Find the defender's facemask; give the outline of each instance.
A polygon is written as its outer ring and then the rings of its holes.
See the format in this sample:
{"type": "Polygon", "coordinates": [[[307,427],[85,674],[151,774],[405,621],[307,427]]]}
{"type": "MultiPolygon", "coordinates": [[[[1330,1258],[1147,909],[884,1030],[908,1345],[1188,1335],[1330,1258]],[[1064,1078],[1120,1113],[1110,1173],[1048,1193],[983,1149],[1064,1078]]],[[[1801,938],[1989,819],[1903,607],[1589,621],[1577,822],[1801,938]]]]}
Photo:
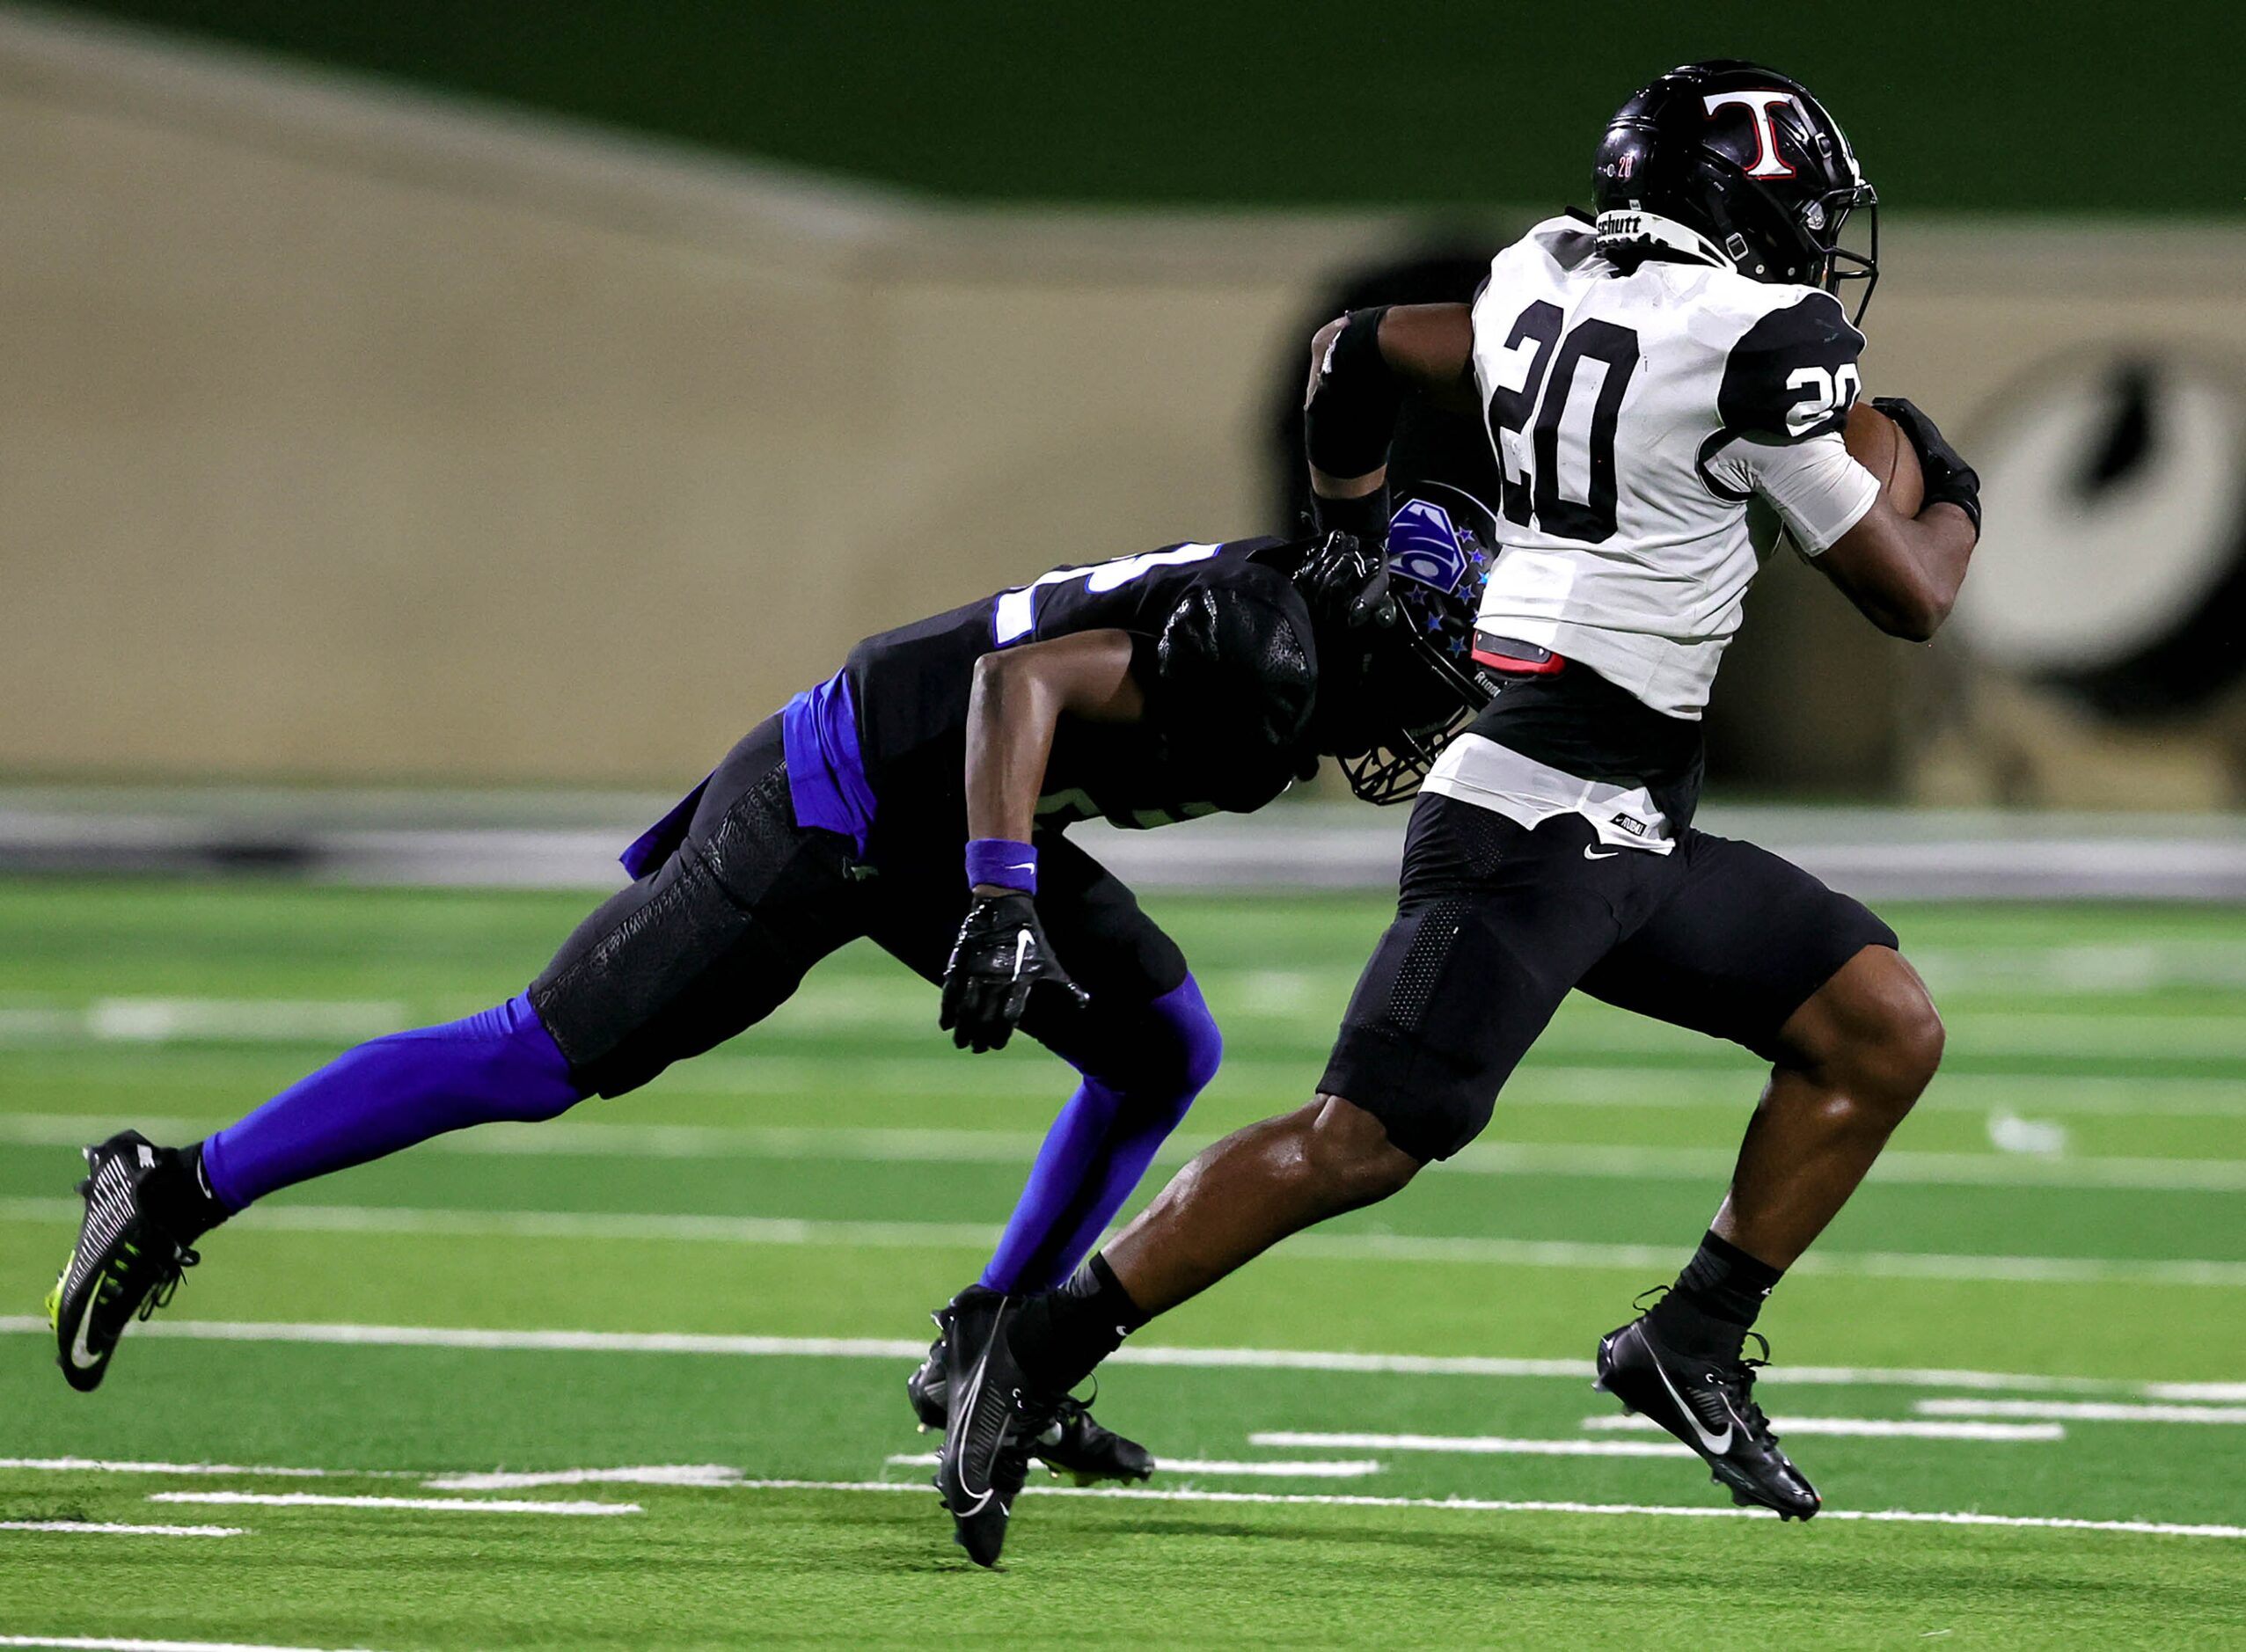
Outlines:
{"type": "Polygon", "coordinates": [[[1306,558],[1298,579],[1321,632],[1321,665],[1315,729],[1321,748],[1335,756],[1355,795],[1380,806],[1413,797],[1442,749],[1495,693],[1471,661],[1473,623],[1489,560],[1470,530],[1460,530],[1443,506],[1416,498],[1394,515],[1385,550],[1373,550],[1350,535],[1330,534],[1306,558]]]}

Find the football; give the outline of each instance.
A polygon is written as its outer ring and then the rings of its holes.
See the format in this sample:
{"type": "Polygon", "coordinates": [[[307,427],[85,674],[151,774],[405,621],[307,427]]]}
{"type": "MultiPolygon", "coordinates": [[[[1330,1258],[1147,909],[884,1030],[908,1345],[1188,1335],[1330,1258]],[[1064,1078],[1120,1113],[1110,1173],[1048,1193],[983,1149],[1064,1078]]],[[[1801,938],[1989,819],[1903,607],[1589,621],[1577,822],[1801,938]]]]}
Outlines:
{"type": "Polygon", "coordinates": [[[1924,482],[1917,454],[1895,421],[1861,398],[1849,411],[1843,435],[1848,452],[1877,478],[1890,505],[1905,516],[1916,516],[1923,503],[1924,482]]]}

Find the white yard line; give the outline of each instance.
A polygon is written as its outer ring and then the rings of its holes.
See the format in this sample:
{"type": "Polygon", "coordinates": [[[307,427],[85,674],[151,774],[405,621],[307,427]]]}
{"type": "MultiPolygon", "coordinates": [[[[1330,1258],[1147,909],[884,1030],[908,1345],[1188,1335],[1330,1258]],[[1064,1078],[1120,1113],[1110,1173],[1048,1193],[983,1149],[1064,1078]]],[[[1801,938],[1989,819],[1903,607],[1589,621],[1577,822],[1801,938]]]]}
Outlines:
{"type": "MultiPolygon", "coordinates": [[[[2065,1439],[2065,1428],[2059,1422],[1940,1422],[1867,1418],[1806,1417],[1799,1415],[1773,1419],[1773,1428],[1784,1437],[1818,1436],[1846,1437],[1931,1439],[1990,1442],[2049,1442],[2065,1439]]],[[[1636,1414],[1612,1414],[1585,1417],[1582,1423],[1586,1431],[1662,1433],[1660,1426],[1648,1417],[1636,1414]]],[[[1931,1402],[1921,1402],[1917,1408],[1924,1412],[1931,1402]]]]}
{"type": "Polygon", "coordinates": [[[413,1509],[428,1511],[587,1517],[630,1515],[643,1512],[640,1504],[585,1501],[496,1500],[462,1498],[426,1498],[298,1493],[274,1494],[227,1491],[196,1492],[173,1491],[150,1494],[149,1502],[168,1503],[413,1509]]]}
{"type": "MultiPolygon", "coordinates": [[[[669,1070],[646,1094],[658,1103],[665,1094],[730,1096],[824,1095],[842,1087],[854,1094],[886,1098],[967,1095],[1056,1102],[1074,1079],[1061,1069],[1036,1061],[963,1062],[951,1056],[805,1056],[762,1050],[747,1056],[717,1054],[669,1070]]],[[[2170,1075],[2123,1076],[1962,1072],[1942,1074],[1917,1106],[1919,1111],[1982,1113],[2003,1107],[2038,1113],[2204,1117],[2246,1117],[2246,1094],[2235,1078],[2170,1075]]],[[[1654,1068],[1533,1059],[1506,1088],[1506,1107],[1743,1111],[1751,1106],[1762,1078],[1754,1069],[1654,1068]]],[[[1235,1091],[1288,1096],[1307,1082],[1300,1062],[1234,1056],[1225,1064],[1223,1083],[1235,1091]]],[[[626,1132],[683,1154],[696,1137],[721,1142],[735,1129],[756,1127],[640,1124],[566,1120],[569,1130],[626,1132]]],[[[494,1134],[548,1138],[557,1125],[489,1128],[442,1138],[435,1151],[477,1151],[494,1134]]],[[[204,1116],[168,1133],[177,1139],[206,1133],[226,1119],[204,1116]]],[[[929,1134],[1021,1137],[1035,1132],[957,1130],[929,1134]]]]}
{"type": "Polygon", "coordinates": [[[0,1142],[21,1145],[82,1146],[102,1139],[127,1123],[158,1143],[191,1141],[207,1134],[224,1121],[136,1115],[126,1121],[90,1115],[35,1113],[0,1114],[0,1142]]]}
{"type": "Polygon", "coordinates": [[[79,1649],[83,1652],[326,1652],[326,1649],[251,1643],[128,1638],[0,1635],[0,1647],[79,1649]]]}
{"type": "Polygon", "coordinates": [[[1692,1454],[1688,1448],[1673,1441],[1557,1439],[1489,1436],[1452,1436],[1404,1433],[1316,1432],[1275,1430],[1251,1432],[1247,1443],[1261,1448],[1382,1450],[1439,1454],[1558,1457],[1665,1457],[1692,1454]]]}
{"type": "MultiPolygon", "coordinates": [[[[681,1241],[793,1246],[835,1245],[906,1250],[945,1246],[987,1251],[1002,1231],[993,1224],[833,1221],[777,1217],[556,1211],[519,1211],[282,1203],[260,1208],[255,1217],[260,1224],[287,1231],[575,1239],[681,1241]]],[[[0,1197],[0,1219],[76,1221],[83,1213],[82,1202],[73,1200],[0,1197]]]]}
{"type": "MultiPolygon", "coordinates": [[[[1291,1479],[1358,1479],[1380,1473],[1384,1466],[1379,1461],[1368,1459],[1240,1460],[1160,1458],[1157,1459],[1157,1471],[1165,1474],[1206,1474],[1222,1477],[1258,1477],[1291,1479]]],[[[884,1461],[892,1466],[933,1467],[939,1460],[935,1452],[889,1455],[884,1461]]]]}
{"type": "Polygon", "coordinates": [[[0,1047],[81,1042],[163,1044],[187,1041],[237,1042],[356,1042],[410,1026],[408,1007],[396,1001],[327,1000],[302,1001],[188,998],[106,998],[82,1007],[0,1008],[0,1047]]]}
{"type": "MultiPolygon", "coordinates": [[[[0,1531],[124,1536],[150,1536],[173,1538],[219,1538],[248,1535],[247,1529],[222,1526],[125,1524],[68,1520],[0,1520],[0,1531]]],[[[62,1644],[45,1641],[20,1641],[0,1636],[0,1646],[18,1644],[62,1644]]]]}
{"type": "Polygon", "coordinates": [[[622,1484],[718,1488],[741,1484],[745,1477],[742,1469],[721,1465],[671,1465],[551,1471],[495,1472],[446,1473],[425,1478],[422,1482],[429,1489],[465,1491],[527,1489],[553,1486],[598,1484],[622,1484]]]}
{"type": "Polygon", "coordinates": [[[2163,1401],[2221,1403],[2246,1402],[2246,1382],[2223,1381],[2147,1383],[2140,1390],[2145,1398],[2163,1401]]]}
{"type": "MultiPolygon", "coordinates": [[[[2222,1260],[2147,1260],[1898,1253],[1839,1253],[1811,1250],[1789,1269],[1793,1275],[1947,1280],[2029,1284],[2162,1284],[2220,1288],[2246,1287],[2246,1261],[2222,1260]]],[[[1384,1261],[1481,1264],[1541,1268],[1667,1269],[1675,1266],[1674,1246],[1372,1233],[1327,1234],[1313,1232],[1291,1237],[1281,1254],[1347,1261],[1384,1261]]]]}
{"type": "MultiPolygon", "coordinates": [[[[1036,1131],[860,1128],[645,1125],[554,1121],[541,1124],[497,1124],[435,1138],[429,1151],[469,1156],[693,1159],[724,1157],[771,1160],[830,1159],[887,1163],[1021,1164],[1035,1155],[1042,1138],[1036,1131]]],[[[2014,1153],[1895,1151],[1882,1156],[1873,1178],[1892,1185],[2014,1186],[2171,1192],[2246,1190],[2246,1161],[2220,1159],[2030,1156],[2014,1153]]],[[[1734,1150],[1484,1142],[1471,1145],[1444,1165],[1440,1173],[1641,1180],[1722,1181],[1729,1176],[1736,1156],[1734,1150]]],[[[28,1114],[0,1118],[0,1139],[31,1145],[79,1145],[103,1127],[77,1115],[28,1114]]],[[[201,1133],[204,1126],[183,1119],[138,1120],[143,1132],[179,1140],[201,1133]]],[[[1213,1138],[1188,1136],[1167,1144],[1160,1162],[1182,1163],[1213,1138]]]]}
{"type": "MultiPolygon", "coordinates": [[[[1160,1490],[1140,1488],[1072,1488],[1032,1483],[1024,1489],[1037,1495],[1155,1502],[1434,1509],[1444,1511],[1775,1519],[1771,1510],[1717,1505],[1657,1505],[1545,1501],[1416,1498],[1357,1494],[1291,1494],[1236,1491],[1160,1490]]],[[[1864,1522],[2088,1531],[2221,1539],[2246,1539],[2246,1525],[2084,1519],[2062,1517],[2008,1516],[1965,1511],[1861,1510],[1825,1509],[1816,1517],[1829,1522],[1864,1522]]],[[[743,1482],[744,1490],[928,1495],[926,1485],[883,1481],[828,1481],[775,1479],[743,1482]]]]}
{"type": "MultiPolygon", "coordinates": [[[[171,1463],[60,1458],[0,1459],[0,1470],[263,1478],[414,1479],[429,1490],[470,1492],[530,1489],[557,1486],[640,1485],[724,1490],[746,1483],[743,1470],[724,1465],[670,1465],[538,1471],[459,1472],[429,1475],[418,1471],[343,1470],[264,1466],[185,1465],[171,1463]]],[[[1327,1458],[1291,1461],[1234,1461],[1163,1458],[1158,1466],[1164,1473],[1310,1479],[1356,1479],[1379,1473],[1384,1466],[1377,1460],[1327,1458]]],[[[935,1453],[891,1455],[885,1461],[898,1466],[934,1466],[935,1453]]],[[[195,1532],[223,1529],[182,1528],[195,1532]]]]}
{"type": "MultiPolygon", "coordinates": [[[[158,1319],[134,1330],[134,1335],[203,1341],[757,1357],[823,1357],[918,1361],[926,1353],[925,1340],[397,1326],[330,1322],[230,1321],[158,1319]]],[[[1590,1360],[1387,1354],[1325,1350],[1168,1347],[1133,1344],[1109,1356],[1108,1363],[1204,1369],[1288,1370],[1371,1374],[1589,1380],[1596,1374],[1590,1360]]],[[[2167,1382],[1951,1369],[1803,1365],[1773,1368],[1762,1380],[1780,1385],[1862,1385],[2136,1397],[2155,1400],[2246,1400],[2246,1384],[2167,1382]]],[[[45,1318],[0,1315],[0,1334],[54,1334],[45,1318]]]]}
{"type": "Polygon", "coordinates": [[[2005,1400],[1935,1399],[1916,1401],[1913,1408],[1922,1415],[1940,1417],[2029,1417],[2073,1421],[2246,1425],[2246,1407],[2232,1407],[2110,1402],[2005,1400]]]}
{"type": "MultiPolygon", "coordinates": [[[[375,1206],[338,1206],[282,1202],[260,1207],[241,1224],[282,1231],[528,1239],[848,1246],[923,1251],[935,1246],[987,1251],[1001,1231],[989,1224],[601,1212],[484,1210],[375,1206]]],[[[2226,1289],[2246,1288],[2246,1261],[2160,1260],[1812,1251],[1795,1264],[1795,1274],[2016,1283],[2169,1285],[2226,1289]]],[[[1313,1232],[1286,1240],[1284,1255],[1354,1261],[1412,1261],[1561,1269],[1667,1270],[1677,1263],[1674,1246],[1500,1239],[1313,1232]]],[[[0,1219],[69,1225],[83,1216],[81,1202],[69,1198],[0,1197],[0,1219]]]]}
{"type": "Polygon", "coordinates": [[[61,1457],[0,1458],[0,1471],[125,1473],[194,1476],[229,1476],[311,1478],[412,1478],[403,1471],[367,1471],[337,1470],[314,1467],[196,1464],[61,1457]]]}
{"type": "MultiPolygon", "coordinates": [[[[2178,1076],[2056,1075],[2023,1073],[1944,1072],[1915,1106],[1918,1112],[1981,1114],[2001,1108],[2058,1115],[2198,1117],[2246,1117],[2246,1089],[2235,1078],[2178,1076]]],[[[1593,1064],[1540,1065],[1533,1056],[1505,1090],[1505,1107],[1540,1107],[1597,1109],[1719,1110],[1736,1115],[1749,1106],[1759,1076],[1752,1071],[1732,1073],[1718,1070],[1632,1067],[1593,1064]]]]}
{"type": "MultiPolygon", "coordinates": [[[[173,1043],[181,1042],[351,1043],[411,1026],[411,1006],[393,1000],[292,1000],[184,997],[107,997],[85,1005],[24,1004],[0,1007],[0,1047],[173,1043]]],[[[1983,1011],[1966,1004],[1952,1014],[1957,1043],[1983,1056],[2115,1056],[2235,1057],[2246,1055],[2246,1044],[2235,1016],[2222,1012],[2140,1012],[2086,1016],[2072,1006],[1983,1011]]],[[[869,1029],[933,1031],[934,996],[917,980],[869,978],[830,980],[791,1001],[773,1028],[779,1036],[869,1029]]],[[[1596,1058],[1618,1047],[1653,1055],[1693,1049],[1687,1038],[1657,1024],[1599,1012],[1564,1016],[1543,1042],[1547,1062],[1596,1058]]],[[[1289,1003],[1267,990],[1271,972],[1259,972],[1230,1012],[1237,1019],[1328,1029],[1348,991],[1346,973],[1289,1003]]],[[[1204,984],[1223,1012],[1228,971],[1203,971],[1204,984]]],[[[1306,1082],[1296,1067],[1291,1082],[1306,1082]]]]}
{"type": "MultiPolygon", "coordinates": [[[[2077,1189],[2124,1188],[2147,1191],[2238,1191],[2246,1188],[2246,1161],[2218,1159],[2033,1157],[2008,1153],[1946,1153],[1890,1151],[1878,1159],[1869,1179],[1887,1185],[1958,1186],[2022,1186],[2077,1189]]],[[[1737,1150],[1477,1143],[1464,1150],[1445,1166],[1481,1173],[1639,1180],[1728,1181],[1737,1159],[1737,1150]]]]}

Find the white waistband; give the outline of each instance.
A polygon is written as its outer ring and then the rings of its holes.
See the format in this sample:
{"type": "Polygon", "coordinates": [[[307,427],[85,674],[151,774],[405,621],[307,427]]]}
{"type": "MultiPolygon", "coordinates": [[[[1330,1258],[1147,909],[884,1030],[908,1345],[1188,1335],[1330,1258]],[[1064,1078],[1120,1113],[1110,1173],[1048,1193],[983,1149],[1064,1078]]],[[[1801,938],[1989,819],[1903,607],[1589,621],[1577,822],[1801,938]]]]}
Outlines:
{"type": "Polygon", "coordinates": [[[1584,779],[1530,758],[1481,735],[1462,733],[1445,748],[1421,789],[1494,811],[1532,830],[1546,820],[1571,812],[1586,819],[1602,844],[1666,854],[1674,848],[1668,822],[1643,786],[1630,788],[1584,779]]]}

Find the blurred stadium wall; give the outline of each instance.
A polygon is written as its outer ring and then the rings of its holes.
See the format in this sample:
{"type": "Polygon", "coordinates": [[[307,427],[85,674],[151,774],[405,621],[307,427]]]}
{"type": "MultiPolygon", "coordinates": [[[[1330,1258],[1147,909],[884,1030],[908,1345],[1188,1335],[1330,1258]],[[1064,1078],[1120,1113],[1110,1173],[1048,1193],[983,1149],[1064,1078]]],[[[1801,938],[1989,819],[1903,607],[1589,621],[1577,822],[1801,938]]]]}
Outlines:
{"type": "MultiPolygon", "coordinates": [[[[1306,212],[1262,146],[1241,151],[1248,212],[1211,212],[1225,181],[1202,161],[1162,210],[1101,184],[1098,148],[1072,129],[1047,152],[962,102],[965,157],[892,148],[864,170],[983,194],[1007,142],[1033,195],[1073,156],[1110,208],[950,204],[528,113],[39,12],[0,9],[0,292],[12,345],[0,396],[9,518],[0,546],[0,771],[21,775],[664,782],[689,773],[868,631],[1071,560],[1271,529],[1264,411],[1279,376],[1299,371],[1303,307],[1340,273],[1428,232],[1502,239],[1529,211],[1480,205],[1456,167],[1423,194],[1445,213],[1306,212]]],[[[1877,639],[1816,579],[1781,567],[1757,591],[1758,618],[1728,672],[1717,750],[1747,783],[2059,801],[2089,772],[2091,800],[2200,807],[2237,799],[2235,717],[2202,701],[2165,712],[2148,741],[2009,677],[1965,693],[1971,642],[1927,654],[1877,639]]],[[[1938,409],[1967,446],[2038,373],[2125,349],[2225,371],[2246,335],[2246,228],[2234,223],[1931,215],[1891,185],[1868,377],[1938,409]]],[[[1562,142],[1573,154],[1630,81],[1683,50],[1631,49],[1629,69],[1582,75],[1568,109],[1520,118],[1525,155],[1492,198],[1533,200],[1562,142]]],[[[333,55],[386,70],[428,9],[141,5],[107,11],[229,17],[252,40],[304,18],[370,18],[333,55]]],[[[1976,150],[1943,173],[1922,121],[1873,117],[1927,199],[1959,207],[1957,173],[1987,171],[2024,58],[1993,77],[1976,150]]],[[[2123,205],[2111,165],[2054,166],[2048,153],[2012,157],[2034,207],[2123,205]]],[[[618,120],[632,112],[485,83],[449,57],[437,82],[618,120]]],[[[2156,174],[2131,204],[2231,212],[2156,174]]],[[[830,165],[864,157],[776,136],[772,150],[830,165]]],[[[645,64],[622,62],[615,92],[655,97],[645,64]]],[[[686,66],[677,110],[710,103],[686,66]]],[[[1204,74],[1173,89],[1179,99],[1217,95],[1204,74]]]]}

